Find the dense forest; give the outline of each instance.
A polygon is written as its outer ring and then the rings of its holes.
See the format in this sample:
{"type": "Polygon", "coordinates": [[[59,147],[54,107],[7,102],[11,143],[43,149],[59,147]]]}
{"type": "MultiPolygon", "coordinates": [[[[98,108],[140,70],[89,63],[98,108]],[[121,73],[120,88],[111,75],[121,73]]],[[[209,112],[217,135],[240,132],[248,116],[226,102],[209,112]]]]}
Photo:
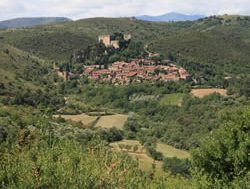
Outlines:
{"type": "MultiPolygon", "coordinates": [[[[86,19],[73,22],[15,30],[0,30],[0,188],[186,188],[245,189],[249,188],[250,111],[249,54],[249,17],[225,16],[223,17],[211,17],[192,22],[162,23],[145,22],[126,18],[115,19],[101,18],[86,19]],[[194,81],[164,82],[160,81],[126,85],[99,84],[84,77],[75,77],[65,82],[53,69],[53,62],[65,66],[77,73],[84,69],[84,65],[93,64],[107,65],[117,60],[126,60],[143,56],[146,47],[153,52],[160,52],[163,58],[187,69],[192,75],[194,81]],[[125,140],[138,141],[152,161],[147,171],[141,169],[140,163],[128,153],[114,150],[109,146],[113,143],[125,140]],[[97,41],[97,36],[106,33],[114,33],[118,36],[129,31],[133,37],[129,43],[124,43],[120,50],[105,47],[97,41]],[[108,128],[95,127],[96,122],[104,116],[122,114],[128,117],[122,129],[116,127],[108,128]],[[156,146],[160,143],[190,153],[190,158],[166,157],[156,146]],[[210,88],[213,87],[226,89],[227,95],[213,94],[201,98],[195,96],[191,93],[194,88],[210,88]],[[60,116],[54,117],[58,115],[96,115],[96,120],[90,125],[85,125],[81,122],[67,120],[60,116]],[[156,167],[160,161],[160,170],[156,167]]],[[[132,150],[137,151],[139,147],[137,146],[132,150]]],[[[131,148],[125,144],[124,148],[131,148]]]]}

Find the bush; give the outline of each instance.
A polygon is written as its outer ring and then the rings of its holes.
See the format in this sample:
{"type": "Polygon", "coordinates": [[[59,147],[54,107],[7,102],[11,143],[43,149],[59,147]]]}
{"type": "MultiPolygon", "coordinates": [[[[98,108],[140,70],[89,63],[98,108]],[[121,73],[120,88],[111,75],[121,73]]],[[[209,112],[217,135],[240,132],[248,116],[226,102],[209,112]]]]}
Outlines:
{"type": "Polygon", "coordinates": [[[7,133],[6,129],[2,126],[0,124],[0,144],[5,141],[7,137],[7,133]]]}
{"type": "Polygon", "coordinates": [[[249,152],[250,142],[249,144],[250,137],[249,133],[250,129],[250,109],[245,110],[238,110],[234,112],[232,111],[230,115],[225,115],[225,117],[228,122],[215,131],[212,136],[211,136],[203,143],[199,149],[195,150],[193,154],[192,169],[192,175],[198,188],[249,188],[249,180],[248,180],[250,168],[249,159],[249,152]]]}
{"type": "Polygon", "coordinates": [[[101,130],[100,133],[101,138],[109,142],[114,142],[123,140],[123,133],[122,131],[117,129],[113,127],[114,128],[112,128],[108,130],[104,129],[106,130],[101,130]]]}
{"type": "Polygon", "coordinates": [[[34,144],[30,149],[25,150],[19,153],[15,146],[11,149],[6,149],[6,152],[1,156],[0,163],[0,182],[2,188],[89,188],[93,189],[106,188],[117,188],[121,189],[126,188],[131,188],[135,189],[144,188],[172,188],[178,186],[178,188],[185,183],[180,179],[167,179],[162,177],[152,178],[138,169],[138,164],[125,154],[112,152],[109,148],[100,141],[96,140],[82,145],[76,142],[60,140],[52,145],[48,145],[46,141],[42,141],[34,144]]]}
{"type": "Polygon", "coordinates": [[[163,160],[163,156],[162,153],[158,152],[152,147],[148,147],[147,150],[148,154],[155,160],[159,161],[163,160]]]}
{"type": "Polygon", "coordinates": [[[190,161],[186,159],[184,160],[179,159],[175,157],[173,158],[166,158],[164,159],[163,168],[164,171],[169,171],[174,175],[180,174],[181,175],[185,176],[189,176],[190,162],[190,161]]]}

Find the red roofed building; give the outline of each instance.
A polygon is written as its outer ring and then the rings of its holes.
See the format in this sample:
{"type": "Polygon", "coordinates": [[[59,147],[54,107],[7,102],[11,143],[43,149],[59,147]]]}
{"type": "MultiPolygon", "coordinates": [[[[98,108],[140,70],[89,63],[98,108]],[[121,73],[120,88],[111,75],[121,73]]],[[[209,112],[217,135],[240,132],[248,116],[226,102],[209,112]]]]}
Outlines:
{"type": "Polygon", "coordinates": [[[154,73],[156,68],[158,67],[154,66],[145,66],[144,68],[147,72],[148,73],[154,73]]]}
{"type": "Polygon", "coordinates": [[[84,73],[88,75],[95,69],[93,68],[85,68],[84,73]]]}
{"type": "Polygon", "coordinates": [[[176,67],[171,67],[168,69],[169,73],[173,73],[178,72],[179,69],[176,67]]]}
{"type": "Polygon", "coordinates": [[[189,78],[190,78],[190,75],[184,68],[180,68],[179,70],[180,78],[185,80],[189,78]]]}
{"type": "Polygon", "coordinates": [[[110,83],[112,79],[113,78],[109,77],[107,78],[102,78],[100,81],[104,83],[110,83]]]}
{"type": "Polygon", "coordinates": [[[179,81],[180,79],[178,75],[174,74],[169,74],[161,76],[161,80],[166,81],[179,81]]]}
{"type": "Polygon", "coordinates": [[[128,72],[126,76],[129,77],[135,77],[137,74],[137,72],[129,72],[129,74],[128,72]]]}

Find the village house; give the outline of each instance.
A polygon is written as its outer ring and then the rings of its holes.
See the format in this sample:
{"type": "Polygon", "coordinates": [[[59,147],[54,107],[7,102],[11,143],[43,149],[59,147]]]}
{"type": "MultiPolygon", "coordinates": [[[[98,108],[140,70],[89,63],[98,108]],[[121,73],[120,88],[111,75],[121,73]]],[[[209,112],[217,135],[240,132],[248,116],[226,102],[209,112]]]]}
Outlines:
{"type": "Polygon", "coordinates": [[[180,77],[176,74],[170,73],[172,74],[168,74],[161,76],[161,80],[166,81],[179,81],[180,79],[180,77]]]}
{"type": "Polygon", "coordinates": [[[180,68],[179,71],[180,78],[184,80],[189,80],[191,76],[190,75],[184,68],[180,68]]]}

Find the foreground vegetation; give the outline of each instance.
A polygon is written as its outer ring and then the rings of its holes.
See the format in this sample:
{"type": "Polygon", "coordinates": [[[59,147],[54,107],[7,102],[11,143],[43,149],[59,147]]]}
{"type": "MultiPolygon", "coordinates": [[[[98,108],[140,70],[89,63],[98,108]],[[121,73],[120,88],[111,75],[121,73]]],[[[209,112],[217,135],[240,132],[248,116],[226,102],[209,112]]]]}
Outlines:
{"type": "Polygon", "coordinates": [[[1,120],[0,134],[1,138],[0,159],[0,181],[2,188],[65,188],[69,187],[98,188],[184,188],[219,188],[236,188],[247,189],[249,185],[248,175],[249,173],[249,147],[250,109],[241,109],[224,114],[224,118],[229,121],[205,140],[201,147],[195,150],[192,156],[191,163],[191,173],[186,172],[186,166],[177,159],[166,159],[163,165],[165,171],[171,170],[172,174],[186,173],[191,175],[193,179],[189,179],[178,176],[171,176],[166,173],[160,173],[155,171],[154,167],[148,172],[142,172],[139,168],[137,163],[124,153],[111,151],[106,140],[99,138],[102,136],[97,133],[90,139],[86,134],[90,131],[76,126],[60,123],[45,117],[40,116],[42,113],[30,107],[19,107],[22,111],[15,110],[17,107],[11,107],[1,106],[0,112],[1,120]],[[60,129],[66,126],[67,132],[60,129]],[[21,118],[16,115],[23,115],[21,118]],[[69,136],[70,130],[73,131],[69,136]]]}
{"type": "Polygon", "coordinates": [[[0,182],[2,188],[69,188],[101,188],[159,188],[174,187],[178,188],[182,185],[190,181],[182,178],[175,178],[167,174],[159,176],[154,172],[145,173],[140,170],[137,163],[124,153],[112,152],[108,145],[108,143],[100,139],[97,135],[91,139],[86,136],[87,130],[74,128],[68,125],[67,134],[59,129],[53,121],[45,117],[41,118],[37,117],[40,113],[33,109],[23,107],[22,113],[14,110],[16,107],[4,107],[0,109],[1,115],[1,123],[0,134],[1,138],[0,159],[0,182]],[[70,127],[74,131],[70,137],[69,133],[70,127]],[[22,118],[18,117],[14,118],[15,115],[22,115],[22,118]],[[32,112],[33,116],[28,114],[32,112]],[[11,114],[8,110],[12,110],[11,114]],[[11,123],[7,122],[11,119],[11,123]]]}

